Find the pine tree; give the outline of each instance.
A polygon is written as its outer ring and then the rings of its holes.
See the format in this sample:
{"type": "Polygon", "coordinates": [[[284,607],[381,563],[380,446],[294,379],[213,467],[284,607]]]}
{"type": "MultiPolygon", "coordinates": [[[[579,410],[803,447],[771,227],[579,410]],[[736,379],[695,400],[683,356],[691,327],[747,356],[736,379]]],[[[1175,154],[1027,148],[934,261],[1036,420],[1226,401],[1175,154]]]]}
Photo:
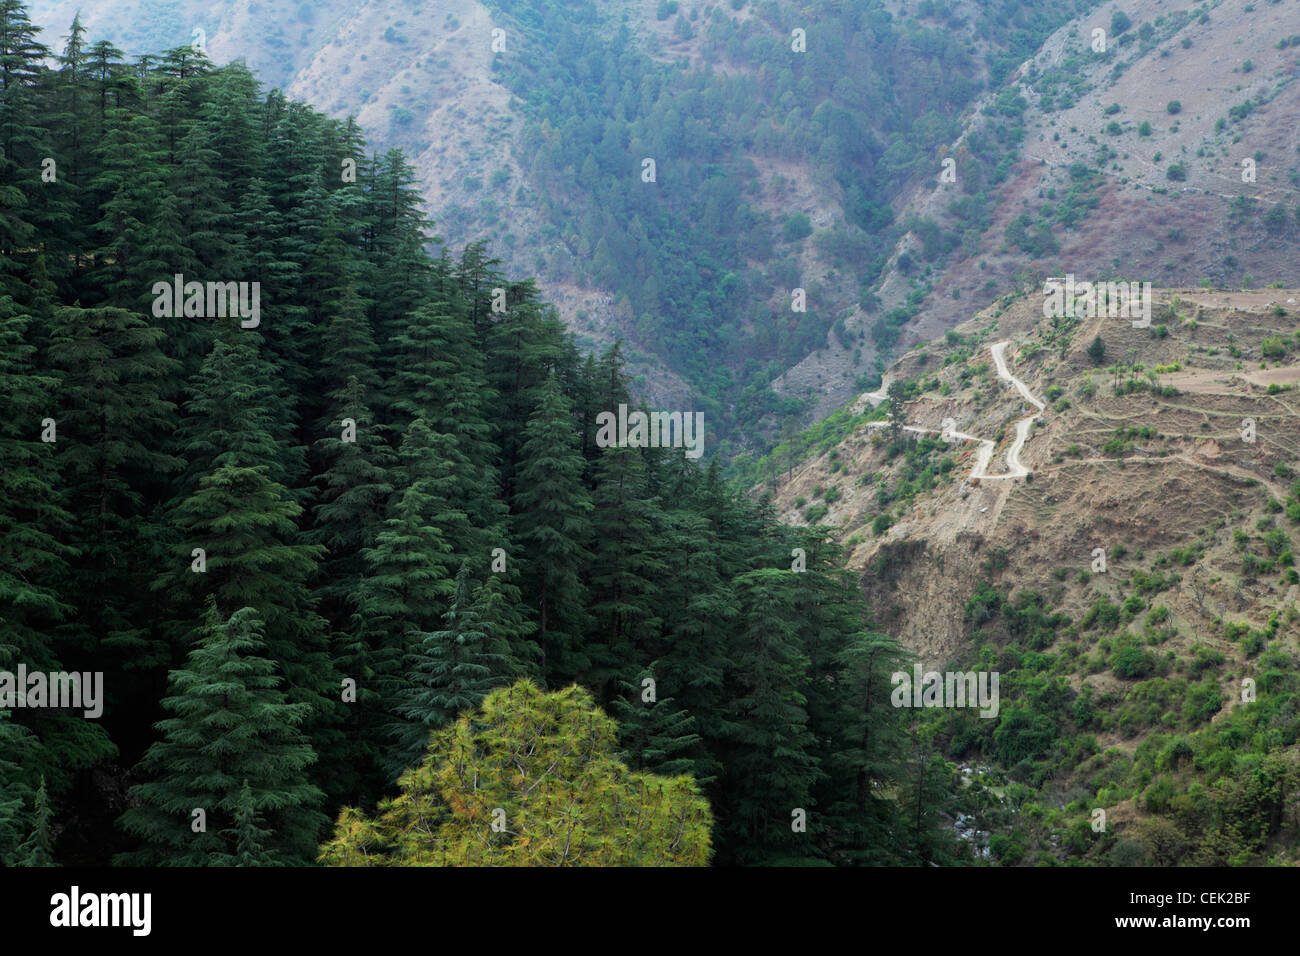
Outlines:
{"type": "MultiPolygon", "coordinates": [[[[187,253],[181,243],[179,214],[167,187],[166,156],[156,121],[150,114],[117,107],[109,112],[107,128],[93,156],[98,172],[90,186],[95,195],[105,197],[98,202],[99,216],[90,229],[100,244],[93,250],[87,280],[96,297],[151,315],[153,284],[173,275],[172,259],[183,259],[187,253]]],[[[186,319],[177,308],[172,316],[160,319],[160,327],[184,361],[197,347],[203,333],[192,319],[186,319]]]]}
{"type": "Polygon", "coordinates": [[[27,831],[27,804],[34,801],[35,793],[30,781],[30,774],[23,767],[41,762],[39,755],[40,747],[39,741],[30,731],[13,720],[11,711],[0,709],[0,867],[17,865],[19,858],[19,846],[27,831]]]}
{"type": "MultiPolygon", "coordinates": [[[[0,219],[0,281],[9,278],[15,270],[13,259],[34,240],[41,239],[33,220],[41,217],[34,198],[43,185],[40,181],[43,158],[50,155],[43,125],[36,121],[40,105],[40,83],[45,71],[44,63],[51,55],[50,49],[36,39],[40,30],[31,23],[24,5],[18,0],[0,0],[0,208],[6,212],[0,219]]],[[[0,293],[17,294],[17,285],[0,285],[0,293]]]]}
{"type": "Polygon", "coordinates": [[[15,866],[18,845],[25,828],[26,803],[32,796],[31,786],[25,780],[21,764],[24,757],[28,756],[35,742],[27,729],[15,724],[8,710],[0,710],[0,781],[3,785],[0,789],[0,866],[15,866]]]}
{"type": "Polygon", "coordinates": [[[382,376],[386,381],[400,366],[400,354],[387,346],[410,323],[410,318],[427,297],[433,269],[425,250],[425,223],[414,171],[399,151],[391,150],[367,168],[364,185],[367,201],[365,212],[364,241],[371,253],[372,268],[361,291],[363,298],[372,303],[372,329],[386,357],[382,376]]]}
{"type": "Polygon", "coordinates": [[[192,604],[210,596],[221,615],[232,615],[243,607],[253,607],[266,628],[268,650],[281,667],[288,682],[288,697],[295,702],[309,700],[320,710],[328,709],[323,696],[337,686],[326,651],[323,620],[314,612],[306,582],[315,573],[316,561],[324,550],[320,546],[298,543],[295,522],[303,510],[288,498],[283,488],[268,478],[265,466],[243,467],[225,463],[200,481],[197,490],[176,508],[181,541],[171,569],[158,579],[161,588],[181,586],[193,595],[192,604]],[[205,569],[197,572],[193,550],[203,548],[205,569]]]}
{"type": "MultiPolygon", "coordinates": [[[[214,154],[214,169],[224,206],[236,210],[245,191],[267,162],[267,144],[258,125],[262,101],[261,84],[253,73],[238,60],[227,64],[213,73],[205,84],[205,92],[198,122],[208,135],[207,144],[214,154]]],[[[244,237],[242,230],[230,237],[236,241],[244,237]]]]}
{"type": "Polygon", "coordinates": [[[830,716],[836,723],[834,738],[839,747],[827,764],[829,778],[822,790],[826,794],[825,811],[835,832],[834,845],[847,861],[865,865],[886,865],[897,858],[897,835],[902,829],[896,803],[885,795],[895,791],[906,756],[907,738],[894,710],[887,706],[891,675],[903,665],[906,655],[892,638],[869,632],[860,632],[838,652],[837,661],[841,669],[834,682],[840,700],[830,716]]]}
{"type": "MultiPolygon", "coordinates": [[[[378,352],[365,310],[365,304],[359,295],[355,283],[350,282],[338,292],[336,303],[331,307],[316,349],[321,356],[319,386],[328,404],[337,404],[345,399],[354,378],[367,395],[377,391],[379,379],[375,370],[378,352]]],[[[335,260],[330,268],[335,271],[341,266],[335,260]]]]}
{"type": "MultiPolygon", "coordinates": [[[[419,418],[407,430],[402,443],[397,479],[404,487],[394,494],[387,517],[375,537],[374,546],[361,550],[366,569],[357,586],[357,612],[348,631],[356,642],[351,656],[365,661],[359,690],[372,689],[382,702],[376,714],[358,715],[369,724],[371,753],[389,749],[383,742],[403,733],[405,722],[396,710],[405,687],[405,666],[422,633],[434,629],[454,592],[452,538],[469,524],[464,514],[453,506],[448,494],[453,483],[444,451],[450,439],[434,432],[419,418]]],[[[390,770],[397,769],[397,758],[382,761],[390,770]]]]}
{"type": "Polygon", "coordinates": [[[743,574],[734,581],[743,624],[737,638],[733,682],[727,693],[730,754],[726,764],[727,818],[723,825],[727,849],[741,862],[812,856],[814,825],[805,834],[792,831],[791,815],[798,808],[812,816],[812,790],[821,774],[815,755],[815,739],[809,730],[805,693],[808,658],[799,640],[800,622],[796,609],[797,577],[784,570],[768,568],[743,574]]]}
{"type": "Polygon", "coordinates": [[[265,866],[274,865],[274,858],[265,848],[266,841],[272,836],[271,831],[263,828],[251,788],[246,778],[241,785],[234,811],[235,866],[265,866]]]}
{"type": "Polygon", "coordinates": [[[60,456],[72,479],[74,506],[88,505],[98,534],[113,534],[107,524],[112,514],[128,515],[140,507],[139,491],[132,479],[147,477],[155,479],[174,471],[178,462],[158,450],[175,425],[175,405],[159,395],[160,386],[177,366],[163,351],[166,336],[129,310],[109,306],[87,309],[64,305],[56,314],[49,352],[50,364],[62,374],[59,386],[59,436],[68,438],[66,451],[60,456]]]}
{"type": "Polygon", "coordinates": [[[1087,352],[1090,359],[1095,366],[1099,366],[1104,362],[1106,349],[1105,344],[1100,335],[1097,335],[1088,347],[1087,352]]]}
{"type": "Polygon", "coordinates": [[[25,342],[31,324],[29,316],[18,314],[12,298],[0,296],[0,394],[7,396],[8,410],[0,424],[0,538],[0,618],[5,624],[5,635],[0,640],[0,667],[10,664],[12,657],[39,668],[54,664],[54,652],[49,636],[57,622],[66,618],[72,609],[67,599],[67,560],[76,553],[65,541],[71,518],[62,506],[53,445],[39,440],[43,421],[54,414],[55,377],[38,373],[33,366],[34,348],[25,342]]]}
{"type": "Polygon", "coordinates": [[[311,701],[322,716],[338,708],[326,699],[338,686],[327,654],[326,623],[315,610],[308,583],[315,575],[325,547],[303,541],[299,526],[304,510],[287,486],[304,467],[300,450],[275,439],[274,431],[284,435],[282,405],[266,382],[269,370],[256,351],[256,338],[241,330],[232,341],[217,341],[194,382],[178,440],[190,465],[169,510],[171,519],[169,549],[161,556],[164,570],[153,583],[157,589],[190,597],[176,608],[180,631],[187,631],[210,594],[221,614],[229,616],[244,607],[254,607],[265,626],[269,652],[282,668],[290,701],[311,701]]]}
{"type": "Polygon", "coordinates": [[[456,587],[449,610],[443,616],[444,628],[416,637],[415,652],[408,656],[406,686],[399,696],[396,711],[408,723],[400,728],[392,759],[397,766],[406,767],[416,764],[427,748],[430,731],[445,724],[462,711],[476,707],[493,687],[506,683],[516,670],[507,636],[491,631],[491,622],[484,622],[484,607],[481,588],[474,588],[469,567],[463,563],[456,579],[456,587]]]}
{"type": "Polygon", "coordinates": [[[584,459],[589,462],[595,462],[600,457],[595,440],[597,429],[597,414],[605,410],[603,402],[599,397],[599,376],[594,355],[588,353],[576,372],[576,380],[573,387],[575,416],[580,427],[581,440],[580,451],[584,459]]]}
{"type": "Polygon", "coordinates": [[[317,758],[301,728],[312,712],[308,705],[285,702],[273,662],[260,655],[265,651],[262,623],[253,607],[241,608],[225,620],[210,602],[206,621],[185,668],[172,672],[164,708],[173,715],[156,724],[163,738],[151,745],[139,768],[149,780],[130,790],[137,804],[122,816],[122,826],[143,840],[143,850],[125,856],[122,862],[194,866],[234,865],[259,842],[266,861],[279,865],[299,865],[311,859],[319,830],[328,819],[318,810],[323,794],[309,782],[306,770],[317,758]],[[195,809],[204,810],[204,831],[196,832],[195,809]],[[266,821],[265,836],[258,832],[257,815],[266,821]]]}
{"type": "Polygon", "coordinates": [[[452,509],[448,494],[448,469],[441,453],[448,441],[418,419],[411,424],[402,440],[400,476],[406,484],[396,495],[373,547],[362,551],[368,570],[358,585],[359,617],[366,632],[377,639],[371,646],[390,650],[383,656],[392,676],[400,672],[409,633],[429,630],[436,624],[455,588],[450,574],[452,549],[446,528],[458,529],[467,525],[463,514],[452,509]]]}
{"type": "MultiPolygon", "coordinates": [[[[66,419],[58,409],[59,376],[34,369],[34,350],[27,342],[32,324],[27,315],[19,314],[11,298],[0,295],[0,394],[6,396],[6,414],[0,417],[0,670],[14,671],[20,662],[32,670],[61,670],[63,661],[78,665],[96,660],[95,633],[78,620],[78,588],[91,582],[73,577],[73,564],[80,558],[73,524],[58,471],[60,445],[41,441],[46,419],[54,418],[55,436],[67,444],[66,419]]],[[[61,794],[75,771],[115,753],[104,727],[73,713],[19,711],[0,720],[0,750],[21,760],[27,771],[10,771],[0,761],[0,804],[8,806],[9,826],[19,826],[31,793],[33,767],[48,775],[49,789],[61,794]]],[[[4,836],[6,811],[0,806],[0,861],[13,850],[13,840],[4,836]]],[[[105,618],[120,625],[109,636],[122,635],[121,617],[113,613],[105,618]]]]}
{"type": "Polygon", "coordinates": [[[92,96],[93,102],[92,119],[97,137],[101,137],[107,125],[110,110],[122,108],[128,99],[134,98],[138,90],[127,66],[124,62],[124,52],[109,42],[101,39],[90,46],[88,57],[90,74],[93,79],[92,96]]]}
{"type": "Polygon", "coordinates": [[[354,375],[330,406],[335,410],[327,434],[315,443],[316,457],[326,465],[315,481],[320,485],[309,540],[328,549],[327,557],[321,561],[318,590],[322,611],[334,628],[344,627],[356,610],[359,584],[367,566],[362,552],[374,545],[394,489],[393,479],[397,458],[385,440],[387,429],[380,425],[366,402],[366,390],[354,375]],[[354,440],[343,440],[344,419],[355,424],[354,440]]]}
{"type": "Polygon", "coordinates": [[[67,490],[66,508],[75,518],[66,542],[79,551],[71,593],[76,595],[82,642],[100,670],[144,668],[164,660],[168,652],[133,606],[145,592],[154,563],[149,559],[158,528],[152,512],[162,483],[180,464],[163,450],[175,423],[175,407],[159,392],[175,363],[161,352],[162,333],[128,310],[107,306],[85,309],[67,306],[58,309],[48,357],[61,380],[50,417],[56,420],[58,457],[67,490]]]}
{"type": "Polygon", "coordinates": [[[30,867],[50,867],[58,865],[54,862],[52,824],[53,811],[49,803],[44,777],[43,776],[34,797],[31,829],[28,837],[17,849],[18,865],[30,867]]]}
{"type": "Polygon", "coordinates": [[[59,109],[50,119],[50,126],[62,135],[65,148],[59,151],[64,155],[64,175],[69,182],[76,185],[84,185],[83,154],[87,130],[83,127],[89,112],[89,90],[88,57],[86,47],[86,33],[78,12],[73,18],[62,54],[58,57],[59,77],[54,89],[55,98],[59,103],[59,109]]]}
{"type": "Polygon", "coordinates": [[[398,397],[392,404],[396,410],[420,419],[449,440],[443,443],[451,481],[448,494],[465,512],[471,526],[450,537],[456,561],[470,560],[479,565],[501,538],[505,509],[497,498],[498,488],[492,430],[483,413],[490,397],[484,378],[481,360],[473,344],[467,320],[453,307],[417,310],[407,327],[391,343],[401,353],[401,367],[392,380],[398,397]]]}
{"type": "Polygon", "coordinates": [[[553,309],[542,307],[533,283],[509,283],[481,273],[482,263],[462,262],[461,273],[470,272],[474,283],[500,282],[494,287],[504,289],[507,309],[503,314],[494,314],[480,303],[476,311],[488,324],[482,337],[483,349],[488,358],[486,369],[487,381],[495,396],[490,418],[499,424],[500,467],[503,492],[509,501],[525,484],[520,474],[522,446],[527,439],[526,422],[537,407],[548,378],[558,369],[565,356],[563,326],[553,309]]]}
{"type": "MultiPolygon", "coordinates": [[[[731,637],[736,628],[739,611],[734,593],[722,576],[720,548],[716,533],[704,516],[690,510],[675,510],[666,514],[663,550],[665,564],[675,571],[661,583],[661,604],[664,616],[662,645],[649,651],[657,657],[656,672],[663,687],[693,717],[697,729],[706,742],[714,745],[724,736],[726,727],[724,688],[728,671],[733,667],[731,637]]],[[[711,747],[696,747],[692,775],[703,783],[718,777],[723,770],[711,747]]]]}
{"type": "Polygon", "coordinates": [[[384,782],[376,768],[380,749],[373,717],[383,709],[369,646],[358,616],[363,595],[362,583],[369,569],[365,553],[375,547],[392,493],[397,458],[386,442],[385,433],[365,401],[365,390],[354,375],[328,407],[335,409],[330,433],[316,442],[316,459],[325,461],[327,469],[314,480],[321,485],[312,528],[304,538],[328,551],[318,564],[313,593],[330,628],[330,656],[340,677],[355,681],[356,699],[344,708],[342,752],[325,755],[340,770],[333,777],[344,799],[355,801],[384,782]],[[343,441],[343,420],[355,422],[355,441],[343,441]]]}
{"type": "Polygon", "coordinates": [[[662,539],[662,511],[649,496],[646,465],[639,449],[630,447],[605,448],[596,470],[597,482],[593,495],[592,531],[593,539],[589,606],[595,625],[588,643],[592,665],[586,679],[610,696],[616,674],[625,673],[640,649],[657,638],[660,629],[658,581],[668,570],[659,557],[659,543],[662,539]]]}
{"type": "Polygon", "coordinates": [[[540,664],[544,680],[551,684],[573,679],[586,672],[589,663],[579,644],[587,625],[586,592],[580,574],[588,559],[592,504],[580,478],[584,467],[577,450],[578,442],[573,418],[554,374],[547,379],[538,404],[525,429],[525,440],[521,449],[518,488],[514,498],[515,539],[524,553],[523,587],[537,613],[540,664]]]}
{"type": "Polygon", "coordinates": [[[173,263],[173,268],[201,280],[224,278],[234,253],[233,210],[227,200],[225,183],[218,170],[223,157],[215,146],[216,134],[207,124],[196,123],[188,129],[178,145],[176,161],[170,172],[169,193],[176,198],[180,216],[180,236],[189,255],[187,260],[173,263]]]}
{"type": "Polygon", "coordinates": [[[906,391],[904,385],[901,381],[895,381],[890,383],[887,390],[888,428],[892,439],[896,441],[902,438],[905,434],[903,430],[906,423],[906,391]]]}
{"type": "MultiPolygon", "coordinates": [[[[697,767],[696,750],[702,739],[695,731],[695,719],[671,697],[660,697],[654,667],[641,671],[636,682],[620,681],[617,695],[613,698],[610,710],[618,725],[618,735],[621,758],[631,767],[664,776],[692,775],[697,767]]],[[[696,777],[696,782],[703,785],[711,781],[696,777]]]]}
{"type": "Polygon", "coordinates": [[[950,786],[954,768],[935,752],[933,741],[928,731],[913,726],[908,735],[907,758],[901,803],[905,817],[904,858],[910,865],[951,865],[954,861],[952,850],[955,837],[945,818],[950,818],[952,798],[950,786]]]}
{"type": "Polygon", "coordinates": [[[528,609],[522,599],[521,589],[515,582],[518,575],[512,570],[505,572],[492,572],[476,590],[475,600],[479,610],[481,624],[486,631],[503,637],[510,648],[510,657],[517,674],[533,678],[539,673],[539,648],[531,638],[538,628],[528,613],[528,609]]]}
{"type": "MultiPolygon", "coordinates": [[[[304,450],[293,444],[290,401],[276,390],[274,369],[260,350],[263,344],[257,332],[238,329],[214,342],[199,371],[188,383],[184,417],[176,433],[176,444],[188,465],[181,480],[182,496],[193,493],[200,479],[223,465],[265,468],[268,477],[288,491],[306,471],[304,450]]],[[[301,504],[301,495],[289,494],[301,504]]]]}
{"type": "Polygon", "coordinates": [[[204,52],[192,45],[186,45],[165,50],[148,65],[146,95],[150,97],[152,110],[158,116],[165,144],[168,166],[176,167],[184,138],[197,122],[201,112],[202,96],[207,84],[198,82],[212,71],[212,65],[204,52]]]}
{"type": "Polygon", "coordinates": [[[434,734],[426,759],[401,777],[402,795],[380,804],[374,820],[349,807],[340,812],[333,839],[321,848],[320,860],[328,865],[365,866],[453,865],[457,866],[706,865],[710,855],[711,811],[690,777],[669,778],[631,772],[614,754],[616,729],[613,721],[598,709],[587,692],[575,686],[547,694],[529,682],[521,681],[488,694],[480,708],[434,734]]]}
{"type": "Polygon", "coordinates": [[[31,144],[40,150],[40,167],[23,173],[40,172],[39,194],[32,195],[28,220],[35,229],[33,247],[62,283],[74,271],[77,259],[87,245],[84,191],[89,181],[86,175],[90,157],[85,147],[85,127],[90,105],[87,99],[88,79],[84,70],[84,32],[78,16],[74,19],[63,53],[57,59],[59,70],[42,76],[43,93],[37,101],[44,118],[28,130],[33,136],[31,144]],[[50,181],[44,179],[48,170],[50,181]]]}

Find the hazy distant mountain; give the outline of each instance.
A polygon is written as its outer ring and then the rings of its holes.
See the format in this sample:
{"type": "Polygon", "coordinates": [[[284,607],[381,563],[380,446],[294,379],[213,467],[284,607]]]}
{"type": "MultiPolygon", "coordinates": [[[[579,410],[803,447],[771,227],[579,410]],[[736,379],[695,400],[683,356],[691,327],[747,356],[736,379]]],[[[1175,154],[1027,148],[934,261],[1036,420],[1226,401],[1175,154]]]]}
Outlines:
{"type": "Polygon", "coordinates": [[[1177,12],[1158,0],[1105,3],[962,2],[766,3],[615,2],[271,2],[35,2],[34,17],[60,35],[78,8],[93,35],[107,35],[132,53],[192,42],[198,29],[217,62],[243,57],[265,80],[336,115],[355,113],[375,144],[410,152],[439,229],[454,245],[485,237],[513,273],[535,275],[585,343],[625,338],[642,393],[659,404],[703,407],[733,448],[774,438],[785,417],[818,418],[874,383],[881,351],[941,333],[1016,283],[1066,271],[1099,278],[1123,275],[1171,284],[1266,282],[1286,277],[1296,254],[1298,70],[1300,15],[1293,4],[1224,0],[1177,12]],[[646,158],[656,161],[656,183],[642,181],[646,158]]]}

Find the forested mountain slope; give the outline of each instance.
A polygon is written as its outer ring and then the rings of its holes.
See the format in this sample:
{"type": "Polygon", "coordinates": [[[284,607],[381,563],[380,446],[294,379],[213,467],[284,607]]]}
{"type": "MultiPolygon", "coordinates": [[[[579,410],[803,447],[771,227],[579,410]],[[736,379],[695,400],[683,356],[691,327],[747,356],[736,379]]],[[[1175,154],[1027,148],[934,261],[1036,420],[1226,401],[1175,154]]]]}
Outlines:
{"type": "MultiPolygon", "coordinates": [[[[337,818],[343,834],[367,815],[416,857],[465,862],[481,841],[428,843],[426,746],[472,708],[500,714],[503,687],[594,754],[611,807],[637,787],[665,788],[692,823],[689,863],[928,863],[972,859],[942,823],[951,780],[893,710],[876,705],[901,651],[872,627],[860,592],[827,534],[783,525],[681,449],[598,442],[597,415],[632,403],[619,349],[586,357],[530,281],[510,281],[478,244],[452,254],[428,236],[410,167],[398,151],[371,158],[358,128],[269,92],[240,64],[217,68],[187,45],[132,62],[78,30],[58,52],[45,49],[20,4],[2,0],[0,25],[0,674],[70,671],[103,677],[98,713],[7,696],[0,711],[0,860],[9,863],[309,864],[337,818]],[[401,810],[414,792],[419,812],[403,832],[401,810]]],[[[506,723],[490,731],[528,751],[537,726],[506,723]]]]}
{"type": "Polygon", "coordinates": [[[523,678],[562,696],[575,681],[617,722],[617,755],[593,734],[607,786],[674,787],[685,808],[714,862],[1294,863],[1297,844],[1297,570],[1296,294],[1293,272],[1300,235],[1297,5],[1273,0],[1074,2],[505,2],[38,2],[39,38],[16,0],[0,0],[0,443],[0,665],[105,673],[103,719],[56,710],[0,709],[0,857],[7,862],[292,862],[353,860],[370,838],[399,842],[408,807],[439,791],[424,745],[495,691],[527,696],[529,713],[605,726],[582,696],[534,698],[523,678]],[[758,491],[746,497],[675,449],[601,448],[596,414],[643,400],[706,414],[706,447],[758,491]],[[1003,675],[1001,715],[887,709],[889,675],[911,651],[928,667],[979,667],[1003,675]],[[1068,273],[1087,280],[1150,279],[1162,286],[1151,330],[1118,319],[1044,320],[1041,280],[1068,273]],[[157,300],[177,274],[184,280],[260,283],[260,313],[250,326],[157,300]],[[230,766],[211,767],[208,734],[224,720],[255,728],[230,766]],[[208,807],[211,837],[191,842],[187,812],[208,807]],[[221,675],[234,672],[243,692],[214,708],[221,675]],[[795,427],[871,389],[799,437],[795,427]],[[91,31],[68,33],[78,5],[91,31]]]}

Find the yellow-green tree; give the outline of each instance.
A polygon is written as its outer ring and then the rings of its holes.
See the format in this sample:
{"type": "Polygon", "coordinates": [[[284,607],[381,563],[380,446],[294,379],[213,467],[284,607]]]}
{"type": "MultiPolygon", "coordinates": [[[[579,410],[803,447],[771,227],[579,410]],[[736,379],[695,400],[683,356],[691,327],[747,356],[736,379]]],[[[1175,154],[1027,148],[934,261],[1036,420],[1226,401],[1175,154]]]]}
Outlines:
{"type": "Polygon", "coordinates": [[[607,866],[706,865],[710,858],[712,814],[691,776],[663,777],[630,771],[616,756],[616,725],[580,686],[547,693],[530,681],[522,680],[488,694],[477,711],[464,713],[455,722],[434,732],[426,759],[400,777],[401,795],[381,802],[373,819],[350,806],[340,813],[333,839],[322,847],[319,861],[333,866],[607,866]]]}

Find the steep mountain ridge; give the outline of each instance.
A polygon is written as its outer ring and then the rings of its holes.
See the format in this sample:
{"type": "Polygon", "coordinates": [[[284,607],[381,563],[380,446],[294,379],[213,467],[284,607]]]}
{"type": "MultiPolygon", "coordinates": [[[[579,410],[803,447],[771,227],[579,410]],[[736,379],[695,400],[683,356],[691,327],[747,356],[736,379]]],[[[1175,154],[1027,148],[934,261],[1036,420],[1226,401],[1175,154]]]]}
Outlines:
{"type": "MultiPolygon", "coordinates": [[[[1059,28],[1002,88],[991,90],[967,111],[960,135],[903,196],[899,219],[914,218],[926,227],[905,234],[878,291],[876,310],[857,309],[844,325],[865,335],[892,308],[913,312],[901,341],[912,344],[938,335],[1009,287],[1070,271],[1094,279],[1139,278],[1167,285],[1191,285],[1208,276],[1221,286],[1290,279],[1300,233],[1296,119],[1300,109],[1300,11],[1292,4],[1223,0],[1184,10],[1162,0],[1135,0],[1131,3],[1107,3],[1059,28]],[[970,235],[971,217],[955,214],[953,202],[973,193],[966,174],[969,141],[994,125],[1018,130],[1017,155],[980,235],[970,235]],[[946,261],[927,252],[936,228],[954,248],[946,261]],[[942,160],[953,158],[954,181],[942,181],[942,160]],[[903,256],[935,265],[899,268],[903,256]],[[1251,180],[1244,181],[1242,160],[1251,160],[1251,180]],[[1117,12],[1129,23],[1116,34],[1117,12]],[[1100,29],[1106,52],[1094,50],[1100,29]],[[1033,221],[1017,228],[1016,221],[1028,213],[1033,221]],[[1024,234],[1041,223],[1046,232],[1024,234]]],[[[817,391],[819,415],[843,402],[852,372],[852,352],[832,340],[787,373],[776,386],[791,393],[817,391]]]]}
{"type": "MultiPolygon", "coordinates": [[[[948,119],[971,89],[1000,84],[1010,50],[1034,49],[1027,37],[1051,32],[1040,14],[1017,2],[989,12],[974,4],[872,4],[853,36],[836,28],[841,8],[740,2],[690,4],[645,0],[564,5],[438,0],[406,4],[232,0],[222,4],[42,0],[32,10],[56,48],[78,8],[92,34],[109,36],[132,53],[187,44],[200,34],[217,63],[240,57],[269,81],[337,116],[352,113],[380,149],[396,146],[408,151],[439,229],[454,246],[486,238],[512,274],[538,273],[542,290],[587,345],[625,338],[642,395],[665,407],[703,403],[727,436],[731,446],[761,445],[785,417],[850,392],[869,370],[878,344],[864,330],[850,330],[855,305],[872,282],[893,288],[884,266],[900,224],[889,224],[888,202],[905,211],[925,154],[963,131],[948,119]],[[697,209],[683,196],[653,207],[609,221],[601,201],[584,211],[584,192],[611,173],[609,145],[627,149],[628,186],[639,190],[635,168],[649,147],[658,156],[665,194],[681,177],[674,154],[692,149],[691,139],[731,153],[689,158],[705,177],[687,188],[708,187],[697,209]],[[690,232],[696,215],[720,221],[743,204],[748,210],[735,232],[747,238],[735,252],[720,249],[717,263],[698,261],[703,249],[685,249],[686,288],[671,263],[628,251],[664,241],[649,217],[678,217],[671,234],[690,232]],[[576,118],[605,124],[592,143],[598,169],[567,169],[539,156],[573,129],[555,107],[587,82],[598,90],[601,115],[576,118]],[[566,72],[579,54],[572,46],[593,39],[611,51],[644,53],[661,74],[640,74],[639,116],[613,103],[629,82],[603,63],[566,72]],[[834,378],[783,389],[786,401],[761,395],[771,378],[828,337],[847,357],[834,378]],[[671,129],[681,111],[697,108],[693,90],[704,91],[714,128],[671,129]],[[712,332],[708,363],[689,362],[700,345],[684,348],[666,331],[712,332]],[[889,79],[881,90],[853,91],[844,80],[866,69],[889,79]],[[878,196],[855,193],[881,163],[895,170],[878,196]],[[807,312],[792,309],[794,288],[807,291],[807,312]],[[732,93],[728,80],[744,81],[757,96],[732,93]],[[848,176],[854,163],[867,175],[848,176]]],[[[1049,15],[1062,19],[1093,2],[1081,0],[1049,15]]]]}
{"type": "MultiPolygon", "coordinates": [[[[1064,756],[1046,739],[1017,771],[1005,760],[999,770],[1039,788],[1038,803],[1062,812],[1077,798],[1134,825],[1126,838],[1148,831],[1165,806],[1149,794],[1154,772],[1140,761],[1180,732],[1213,754],[1234,720],[1256,719],[1256,697],[1290,714],[1295,690],[1291,677],[1300,649],[1300,582],[1293,559],[1300,525],[1300,409],[1294,396],[1300,378],[1299,291],[1276,289],[1247,293],[1183,288],[1156,290],[1150,329],[1116,316],[1044,317],[1043,294],[1009,296],[938,340],[907,351],[885,374],[890,386],[842,410],[808,459],[796,464],[794,449],[779,449],[765,465],[775,506],[784,520],[835,525],[881,626],[916,653],[924,667],[943,671],[977,664],[1003,671],[1003,713],[1019,708],[1061,719],[1051,732],[1059,750],[1076,733],[1093,747],[1064,756]],[[1090,700],[1100,716],[1071,724],[1067,706],[1040,707],[1026,688],[1036,676],[1058,681],[1062,701],[1090,700]],[[1130,761],[1104,786],[1088,782],[1118,754],[1130,761]],[[980,477],[980,437],[996,443],[989,474],[980,477]],[[1188,717],[1186,702],[1201,694],[1214,704],[1188,717]],[[998,352],[1005,348],[1008,377],[999,375],[998,352]],[[1012,475],[1018,456],[1029,473],[1012,475]]],[[[945,724],[952,758],[999,762],[997,745],[945,724]]],[[[1262,738],[1255,752],[1299,758],[1293,728],[1262,738]]],[[[1176,777],[1179,787],[1211,785],[1222,771],[1199,759],[1176,777]]],[[[1051,827],[1033,837],[1055,854],[1049,839],[1051,827]]]]}

